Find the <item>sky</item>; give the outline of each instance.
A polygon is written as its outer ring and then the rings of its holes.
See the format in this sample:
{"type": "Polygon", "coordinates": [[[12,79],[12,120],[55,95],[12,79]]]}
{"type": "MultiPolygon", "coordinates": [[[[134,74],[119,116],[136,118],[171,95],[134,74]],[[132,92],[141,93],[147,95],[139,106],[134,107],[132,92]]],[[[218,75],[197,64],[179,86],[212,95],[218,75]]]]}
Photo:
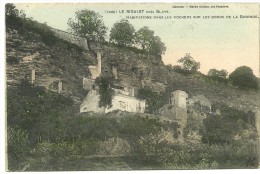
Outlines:
{"type": "Polygon", "coordinates": [[[74,18],[76,11],[84,9],[94,10],[103,16],[104,23],[108,28],[108,37],[113,24],[123,18],[125,19],[129,16],[149,16],[153,19],[127,19],[137,30],[144,26],[148,26],[152,30],[156,36],[159,36],[167,48],[166,52],[162,57],[163,63],[176,65],[178,60],[188,52],[195,60],[200,62],[201,66],[199,70],[206,75],[209,69],[215,68],[219,70],[224,69],[230,73],[234,71],[237,67],[245,65],[251,68],[256,76],[259,77],[259,4],[250,3],[246,4],[218,4],[214,3],[208,4],[188,4],[152,3],[127,4],[119,3],[115,4],[97,3],[69,3],[47,3],[43,4],[15,3],[16,7],[20,10],[24,10],[27,17],[32,17],[33,19],[43,23],[46,22],[49,26],[66,31],[68,29],[67,22],[69,18],[74,18]],[[127,13],[127,10],[144,10],[144,13],[127,13]],[[240,15],[256,15],[257,18],[240,18],[240,15]],[[189,16],[192,18],[184,19],[176,19],[175,16],[189,16]],[[228,6],[227,8],[216,8],[216,6],[228,6]],[[184,6],[184,8],[174,8],[174,6],[184,6]],[[218,19],[214,17],[223,16],[224,18],[218,19]],[[155,13],[146,13],[146,11],[152,11],[155,13]],[[156,10],[160,10],[161,13],[156,13],[156,10]],[[162,10],[167,11],[167,13],[162,13],[162,10]],[[116,11],[116,13],[108,13],[112,11],[116,11]],[[200,18],[194,18],[194,16],[200,16],[200,18]],[[211,8],[204,8],[209,5],[211,8]],[[125,13],[120,13],[123,9],[125,13]],[[232,18],[225,18],[229,16],[232,18]]]}

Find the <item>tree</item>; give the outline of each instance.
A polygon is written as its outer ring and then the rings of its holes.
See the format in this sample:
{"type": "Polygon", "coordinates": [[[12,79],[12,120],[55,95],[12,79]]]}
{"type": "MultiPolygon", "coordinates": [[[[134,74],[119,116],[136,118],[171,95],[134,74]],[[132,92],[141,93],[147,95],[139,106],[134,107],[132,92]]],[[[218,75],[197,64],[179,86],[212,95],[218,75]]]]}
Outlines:
{"type": "Polygon", "coordinates": [[[110,41],[117,44],[121,46],[132,46],[134,37],[135,30],[132,24],[130,24],[128,20],[125,20],[123,19],[118,22],[115,23],[112,28],[110,32],[110,41]]]}
{"type": "Polygon", "coordinates": [[[186,53],[184,57],[178,60],[179,63],[183,63],[182,64],[181,68],[186,71],[189,72],[194,72],[198,71],[198,70],[200,67],[200,62],[196,62],[191,56],[189,53],[186,53]]]}
{"type": "Polygon", "coordinates": [[[17,10],[15,5],[11,3],[7,3],[5,6],[5,12],[6,16],[13,16],[18,17],[19,15],[19,10],[17,10]]]}
{"type": "Polygon", "coordinates": [[[68,26],[69,26],[71,31],[79,36],[87,38],[88,41],[97,41],[101,42],[105,41],[105,39],[107,27],[104,25],[102,17],[100,14],[90,10],[84,9],[86,10],[80,10],[76,12],[76,14],[75,19],[69,18],[68,22],[68,26]]]}
{"type": "Polygon", "coordinates": [[[151,44],[150,50],[149,52],[153,54],[161,55],[164,54],[164,53],[166,50],[165,44],[161,41],[160,37],[156,36],[153,38],[153,40],[151,44]]]}
{"type": "Polygon", "coordinates": [[[166,51],[166,48],[163,42],[162,43],[160,37],[156,36],[154,36],[154,31],[150,30],[147,26],[144,26],[135,33],[135,43],[140,46],[145,51],[152,54],[156,54],[160,55],[165,53],[164,52],[166,51]]]}
{"type": "Polygon", "coordinates": [[[138,90],[138,93],[137,98],[144,100],[146,100],[146,102],[148,106],[146,109],[147,112],[150,113],[156,113],[157,110],[163,105],[165,100],[162,99],[161,95],[160,95],[157,93],[148,88],[142,88],[138,90]]]}
{"type": "Polygon", "coordinates": [[[143,50],[149,50],[150,44],[152,41],[154,33],[155,32],[151,30],[146,26],[144,26],[135,33],[135,40],[136,44],[141,46],[143,50]]]}
{"type": "Polygon", "coordinates": [[[95,83],[98,87],[98,91],[100,96],[99,105],[101,107],[112,107],[112,100],[114,93],[113,89],[111,88],[113,84],[113,78],[112,78],[108,76],[99,76],[95,81],[95,83]]]}
{"type": "Polygon", "coordinates": [[[208,73],[208,76],[213,80],[215,80],[221,82],[225,82],[227,78],[228,72],[226,70],[222,69],[223,70],[210,69],[208,73]]]}
{"type": "Polygon", "coordinates": [[[11,3],[7,3],[5,6],[6,23],[7,27],[11,27],[10,26],[14,27],[19,28],[23,27],[23,22],[26,18],[26,16],[24,12],[24,11],[20,10],[22,11],[17,10],[15,5],[11,3]]]}
{"type": "Polygon", "coordinates": [[[257,89],[257,79],[253,72],[251,68],[246,66],[243,66],[236,68],[229,76],[230,81],[231,79],[232,84],[239,87],[240,88],[253,88],[257,89]]]}
{"type": "Polygon", "coordinates": [[[226,70],[222,69],[223,70],[210,69],[208,73],[208,76],[217,77],[225,79],[227,76],[228,72],[226,70]]]}

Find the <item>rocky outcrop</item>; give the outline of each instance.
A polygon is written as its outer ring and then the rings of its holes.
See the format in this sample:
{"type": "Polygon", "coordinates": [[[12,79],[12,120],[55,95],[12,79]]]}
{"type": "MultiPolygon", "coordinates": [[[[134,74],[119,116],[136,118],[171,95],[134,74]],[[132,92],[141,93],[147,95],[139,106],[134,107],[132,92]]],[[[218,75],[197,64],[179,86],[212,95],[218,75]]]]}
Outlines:
{"type": "Polygon", "coordinates": [[[164,91],[166,87],[167,81],[165,74],[166,73],[163,62],[160,57],[146,54],[142,53],[136,53],[137,50],[131,50],[131,48],[122,48],[115,46],[103,44],[103,45],[95,43],[90,46],[97,52],[101,52],[102,56],[102,73],[113,75],[113,67],[117,66],[117,74],[118,82],[123,86],[147,87],[151,87],[155,91],[160,92],[164,91]]]}
{"type": "MultiPolygon", "coordinates": [[[[50,89],[56,90],[55,84],[61,80],[63,84],[63,93],[76,96],[81,100],[85,97],[82,93],[82,85],[83,77],[91,77],[87,66],[92,65],[97,65],[97,58],[87,49],[88,45],[78,45],[74,39],[71,34],[61,31],[55,33],[66,42],[59,41],[52,46],[45,45],[40,39],[38,35],[32,32],[25,37],[21,35],[15,30],[7,28],[6,37],[6,59],[7,63],[6,67],[7,81],[7,85],[14,85],[24,78],[30,78],[31,70],[35,68],[36,76],[35,83],[50,89]],[[73,43],[68,45],[68,42],[73,43]]],[[[212,104],[218,102],[245,111],[255,110],[259,109],[260,103],[259,98],[259,92],[253,91],[243,91],[227,85],[207,82],[202,77],[185,76],[172,71],[169,71],[163,63],[160,57],[142,53],[138,50],[131,48],[124,48],[106,44],[92,43],[91,48],[96,52],[101,52],[102,58],[102,73],[107,74],[114,75],[112,71],[116,66],[117,74],[117,83],[122,86],[133,86],[139,88],[148,87],[155,91],[160,92],[165,91],[167,87],[172,86],[173,89],[169,88],[171,92],[179,89],[187,92],[190,97],[198,95],[204,95],[212,104]]]]}
{"type": "Polygon", "coordinates": [[[6,66],[7,84],[9,86],[15,86],[22,79],[27,79],[31,82],[31,71],[35,69],[35,84],[46,88],[52,91],[58,91],[58,81],[61,81],[63,83],[63,87],[62,94],[68,95],[72,97],[77,101],[82,100],[85,96],[82,86],[82,80],[84,76],[89,76],[87,65],[93,64],[93,60],[91,56],[88,52],[82,50],[76,46],[69,45],[61,40],[57,42],[52,46],[45,45],[39,38],[37,34],[33,33],[26,37],[22,36],[18,31],[11,29],[7,29],[6,40],[6,58],[7,62],[6,66]]]}
{"type": "Polygon", "coordinates": [[[57,37],[58,37],[70,43],[72,43],[86,50],[88,50],[88,44],[87,39],[73,34],[68,32],[52,28],[51,29],[57,37]]]}

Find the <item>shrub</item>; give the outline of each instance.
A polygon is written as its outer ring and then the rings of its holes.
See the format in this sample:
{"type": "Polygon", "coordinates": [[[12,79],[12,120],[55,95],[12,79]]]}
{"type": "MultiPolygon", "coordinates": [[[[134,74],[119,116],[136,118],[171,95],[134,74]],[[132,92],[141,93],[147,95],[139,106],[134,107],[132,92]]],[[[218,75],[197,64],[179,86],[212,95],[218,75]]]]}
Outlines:
{"type": "Polygon", "coordinates": [[[113,89],[111,88],[113,85],[113,78],[109,76],[100,76],[102,77],[98,77],[95,81],[95,83],[98,87],[98,91],[100,96],[99,105],[101,107],[112,107],[112,100],[114,93],[113,89]]]}
{"type": "Polygon", "coordinates": [[[246,66],[243,66],[236,68],[234,72],[232,72],[229,76],[230,81],[231,79],[232,84],[239,87],[240,88],[244,89],[251,88],[256,89],[258,88],[257,79],[253,73],[252,69],[246,66]]]}
{"type": "Polygon", "coordinates": [[[137,98],[141,99],[146,100],[146,102],[148,106],[146,109],[147,112],[150,113],[156,113],[159,108],[163,106],[164,102],[164,100],[162,100],[162,96],[161,95],[157,93],[152,91],[151,89],[147,88],[142,88],[138,90],[137,98]]]}

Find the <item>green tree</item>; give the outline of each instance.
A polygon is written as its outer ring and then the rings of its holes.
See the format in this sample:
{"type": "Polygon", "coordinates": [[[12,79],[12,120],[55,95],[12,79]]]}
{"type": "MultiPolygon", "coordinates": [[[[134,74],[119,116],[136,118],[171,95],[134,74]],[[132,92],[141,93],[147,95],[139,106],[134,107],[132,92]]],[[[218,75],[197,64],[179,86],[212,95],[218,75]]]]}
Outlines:
{"type": "Polygon", "coordinates": [[[147,26],[144,26],[135,33],[135,43],[139,46],[145,51],[152,54],[156,54],[160,55],[165,53],[164,52],[166,51],[166,48],[163,42],[162,43],[160,37],[156,36],[154,36],[154,31],[150,30],[147,26]]]}
{"type": "Polygon", "coordinates": [[[151,43],[153,39],[154,31],[150,30],[147,26],[144,26],[135,33],[135,40],[136,44],[141,46],[143,50],[149,50],[150,46],[151,43]]]}
{"type": "Polygon", "coordinates": [[[110,32],[110,41],[121,46],[132,46],[134,37],[135,30],[132,24],[130,24],[128,20],[125,20],[123,19],[118,22],[115,23],[112,28],[110,32]]]}
{"type": "Polygon", "coordinates": [[[252,88],[257,89],[257,79],[253,72],[251,68],[246,66],[243,66],[236,68],[229,76],[230,81],[231,79],[232,84],[239,87],[240,88],[252,88]]]}
{"type": "Polygon", "coordinates": [[[107,28],[104,24],[102,17],[100,14],[90,10],[84,9],[86,10],[82,10],[76,11],[75,15],[75,19],[69,18],[68,23],[69,29],[74,33],[82,37],[88,38],[86,39],[89,41],[97,41],[101,42],[105,41],[106,32],[107,28]]]}
{"type": "Polygon", "coordinates": [[[99,105],[101,107],[112,107],[112,100],[114,93],[113,89],[111,88],[113,84],[113,78],[108,76],[99,76],[95,81],[95,83],[98,87],[98,91],[100,96],[99,105]]]}
{"type": "Polygon", "coordinates": [[[148,106],[146,109],[146,112],[151,113],[156,113],[156,112],[164,103],[164,99],[163,101],[161,95],[160,95],[157,93],[152,91],[151,89],[147,88],[142,88],[138,90],[138,96],[136,96],[140,99],[146,100],[146,102],[148,106]]]}
{"type": "Polygon", "coordinates": [[[24,163],[26,160],[25,156],[29,153],[30,147],[28,135],[28,131],[17,128],[13,128],[9,126],[8,126],[7,130],[7,134],[8,152],[8,169],[12,171],[13,170],[17,170],[20,166],[21,168],[21,164],[24,165],[24,163]]]}
{"type": "Polygon", "coordinates": [[[210,69],[208,73],[208,76],[213,80],[215,80],[221,82],[226,82],[228,73],[226,70],[222,69],[223,70],[210,69]]]}
{"type": "Polygon", "coordinates": [[[186,53],[184,57],[178,60],[179,63],[183,63],[182,64],[181,68],[186,71],[189,72],[194,72],[198,71],[198,70],[200,67],[200,62],[196,62],[193,58],[189,53],[186,53]]]}
{"type": "Polygon", "coordinates": [[[223,78],[223,79],[227,78],[228,72],[226,70],[222,69],[223,70],[210,69],[208,73],[208,76],[215,77],[223,78]]]}
{"type": "Polygon", "coordinates": [[[15,5],[11,3],[7,3],[5,6],[6,23],[7,28],[8,27],[12,26],[16,28],[20,28],[25,26],[23,26],[23,21],[25,21],[26,16],[24,12],[24,11],[20,10],[22,11],[17,10],[15,5]]]}
{"type": "Polygon", "coordinates": [[[15,5],[11,3],[7,3],[5,6],[5,12],[6,16],[14,16],[18,17],[19,15],[19,10],[17,10],[15,5]]]}
{"type": "Polygon", "coordinates": [[[165,44],[162,42],[160,37],[159,36],[155,36],[153,39],[153,40],[151,44],[150,50],[149,52],[153,54],[161,55],[165,53],[166,49],[165,44]]]}

